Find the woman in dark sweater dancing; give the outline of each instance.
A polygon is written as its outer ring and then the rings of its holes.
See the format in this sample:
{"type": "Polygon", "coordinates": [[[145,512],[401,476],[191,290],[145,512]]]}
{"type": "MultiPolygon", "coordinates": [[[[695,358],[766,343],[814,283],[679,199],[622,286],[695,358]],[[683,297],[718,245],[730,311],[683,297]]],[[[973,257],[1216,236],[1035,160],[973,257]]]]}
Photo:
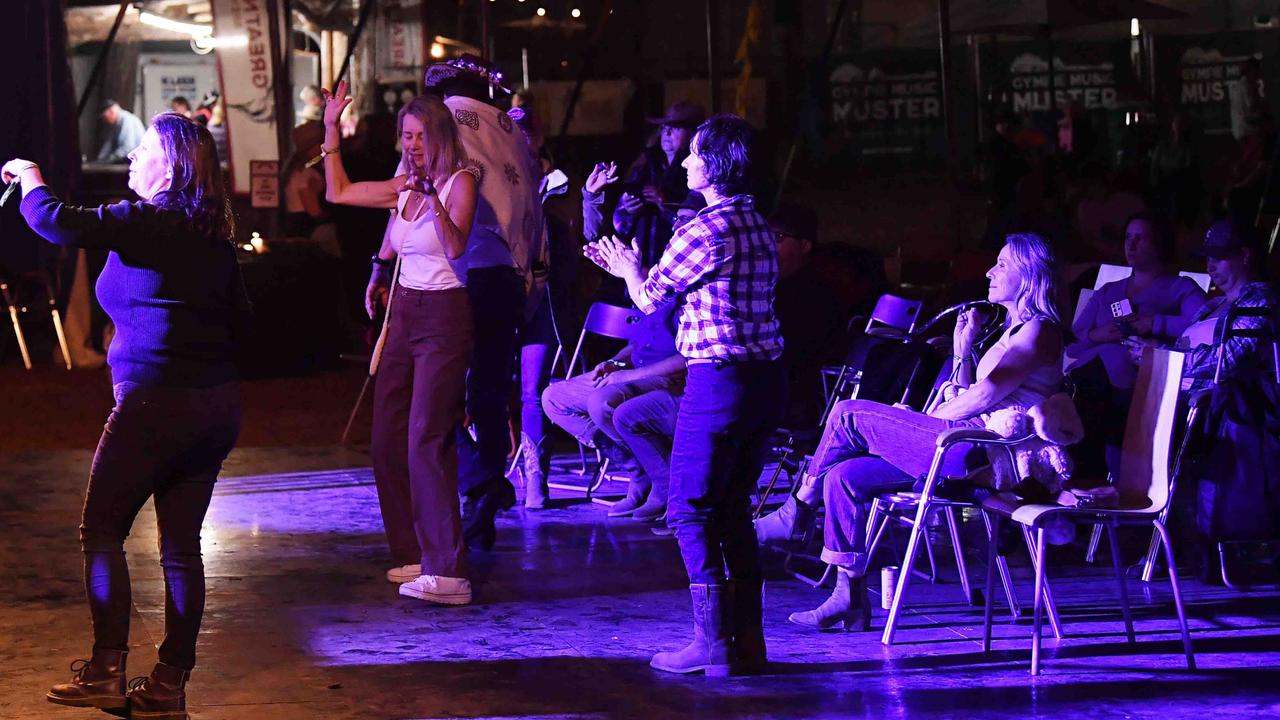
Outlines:
{"type": "Polygon", "coordinates": [[[141,200],[86,208],[65,204],[45,185],[37,164],[16,158],[0,168],[4,182],[21,181],[23,214],[32,229],[54,244],[111,251],[97,285],[98,298],[117,328],[108,353],[115,401],[92,463],[80,531],[94,638],[92,659],[74,662],[75,677],[46,694],[50,702],[130,713],[133,718],[185,718],[185,682],[195,662],[195,646],[206,594],[199,533],[221,465],[237,441],[241,403],[232,352],[239,322],[248,312],[231,238],[234,225],[212,138],[205,128],[175,113],[158,114],[140,145],[130,153],[129,186],[141,200]],[[131,594],[123,543],[145,501],[154,496],[160,539],[160,551],[166,589],[165,635],[154,670],[125,693],[131,594]]]}

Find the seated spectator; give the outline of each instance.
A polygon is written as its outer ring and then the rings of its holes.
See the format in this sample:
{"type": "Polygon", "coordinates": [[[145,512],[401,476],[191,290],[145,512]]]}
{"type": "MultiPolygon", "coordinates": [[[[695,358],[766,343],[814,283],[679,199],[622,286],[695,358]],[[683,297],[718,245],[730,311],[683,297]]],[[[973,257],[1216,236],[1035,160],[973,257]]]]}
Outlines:
{"type": "Polygon", "coordinates": [[[1136,368],[1123,341],[1129,338],[1147,339],[1170,344],[1184,331],[1205,302],[1205,294],[1193,280],[1179,275],[1173,265],[1176,240],[1174,227],[1166,216],[1158,212],[1144,211],[1133,216],[1126,225],[1124,246],[1125,258],[1134,271],[1129,277],[1106,284],[1094,293],[1072,326],[1076,341],[1068,347],[1067,354],[1076,360],[1074,367],[1081,367],[1096,360],[1104,367],[1107,379],[1112,387],[1123,390],[1132,390],[1136,377],[1136,368]],[[1127,300],[1131,312],[1118,316],[1112,309],[1127,300]]]}
{"type": "Polygon", "coordinates": [[[675,304],[671,303],[658,311],[641,317],[634,327],[633,339],[616,355],[583,374],[549,385],[542,394],[543,408],[549,419],[584,445],[599,449],[612,462],[634,457],[641,470],[630,482],[627,497],[609,509],[609,516],[651,521],[665,515],[669,482],[669,462],[679,400],[683,392],[685,362],[675,347],[675,304]]]}
{"type": "Polygon", "coordinates": [[[818,219],[816,213],[805,207],[783,204],[776,209],[769,220],[777,242],[779,277],[775,297],[775,311],[784,340],[783,363],[787,370],[790,395],[783,421],[784,428],[800,428],[814,425],[821,415],[823,404],[821,369],[828,362],[837,361],[844,352],[846,316],[837,295],[814,266],[812,259],[818,236],[818,219]]]}
{"type": "Polygon", "coordinates": [[[613,217],[614,228],[619,239],[638,241],[641,265],[648,268],[657,262],[674,231],[675,211],[673,204],[682,204],[689,193],[686,175],[682,162],[689,153],[689,146],[696,128],[704,120],[705,112],[700,106],[685,101],[671,104],[663,118],[649,118],[648,123],[660,126],[657,144],[647,148],[633,164],[623,185],[623,193],[613,217]]]}
{"type": "Polygon", "coordinates": [[[1125,255],[1134,272],[1129,277],[1103,285],[1092,296],[1072,326],[1076,341],[1068,347],[1067,354],[1076,360],[1068,371],[1076,388],[1077,403],[1089,427],[1083,442],[1071,449],[1079,471],[1086,476],[1101,478],[1119,471],[1120,447],[1138,367],[1126,344],[1132,340],[1146,340],[1162,344],[1172,343],[1191,322],[1194,315],[1205,303],[1205,294],[1193,280],[1179,276],[1170,264],[1176,243],[1175,228],[1163,213],[1145,211],[1135,215],[1126,226],[1125,255]],[[1115,309],[1127,301],[1130,311],[1118,316],[1115,309]]]}
{"type": "MultiPolygon", "coordinates": [[[[1187,350],[1183,373],[1183,387],[1191,396],[1207,395],[1201,434],[1190,452],[1185,477],[1189,478],[1195,500],[1195,523],[1187,529],[1188,552],[1202,581],[1218,582],[1223,571],[1218,549],[1220,542],[1267,542],[1280,538],[1280,441],[1275,430],[1280,423],[1280,387],[1276,382],[1272,344],[1256,337],[1232,337],[1222,347],[1215,344],[1230,311],[1240,308],[1266,308],[1267,317],[1235,317],[1233,329],[1269,329],[1272,335],[1280,330],[1280,300],[1273,286],[1265,281],[1264,250],[1247,225],[1222,220],[1209,228],[1201,248],[1213,282],[1224,294],[1209,301],[1194,318],[1197,322],[1176,345],[1187,350]],[[1200,322],[1212,326],[1212,334],[1198,332],[1200,322]],[[1191,335],[1213,339],[1198,345],[1191,335]]],[[[1136,359],[1148,342],[1132,342],[1131,346],[1136,359]]]]}
{"type": "MultiPolygon", "coordinates": [[[[1011,235],[989,273],[988,299],[1007,308],[1007,327],[996,342],[977,362],[975,346],[981,329],[977,310],[971,309],[960,313],[953,338],[954,368],[952,382],[960,391],[926,413],[864,400],[843,401],[834,408],[811,466],[812,470],[802,479],[803,503],[816,502],[816,492],[821,492],[827,508],[822,559],[838,568],[837,586],[831,597],[815,610],[791,614],[791,621],[808,627],[829,628],[843,622],[848,627],[862,598],[851,593],[852,582],[866,573],[868,565],[865,531],[867,506],[880,492],[910,489],[916,478],[929,470],[939,433],[957,426],[985,427],[991,418],[1008,411],[1025,412],[1047,398],[1060,388],[1063,336],[1056,306],[1055,258],[1046,240],[1032,235],[1011,235]]],[[[950,452],[942,469],[947,476],[966,475],[971,468],[963,451],[950,452]]]]}

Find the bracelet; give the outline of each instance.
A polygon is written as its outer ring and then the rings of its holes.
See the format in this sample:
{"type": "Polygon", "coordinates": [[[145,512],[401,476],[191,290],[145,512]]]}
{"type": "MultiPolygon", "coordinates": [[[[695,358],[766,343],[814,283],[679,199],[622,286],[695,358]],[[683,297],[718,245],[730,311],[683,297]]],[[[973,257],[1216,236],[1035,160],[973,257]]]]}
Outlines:
{"type": "Polygon", "coordinates": [[[321,144],[320,151],[320,155],[321,159],[322,159],[330,155],[336,155],[340,154],[340,145],[331,150],[324,148],[321,144]]]}
{"type": "Polygon", "coordinates": [[[390,266],[394,264],[394,260],[386,259],[382,258],[378,255],[374,254],[371,258],[372,263],[376,266],[382,267],[386,267],[390,266]]]}

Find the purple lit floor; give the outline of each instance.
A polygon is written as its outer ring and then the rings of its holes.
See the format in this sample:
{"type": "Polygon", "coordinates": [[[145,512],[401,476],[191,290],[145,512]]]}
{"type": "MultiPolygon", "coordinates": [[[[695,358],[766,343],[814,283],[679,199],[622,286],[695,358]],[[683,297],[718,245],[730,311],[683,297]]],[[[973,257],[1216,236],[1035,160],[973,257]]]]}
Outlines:
{"type": "MultiPolygon", "coordinates": [[[[659,674],[646,666],[653,651],[678,646],[689,633],[688,599],[674,543],[629,520],[606,520],[603,508],[561,492],[552,511],[503,513],[495,553],[473,555],[477,602],[466,608],[438,608],[400,597],[382,577],[387,561],[367,457],[338,449],[294,450],[247,449],[234,454],[217,489],[204,534],[210,592],[198,667],[189,688],[193,719],[456,718],[863,717],[867,718],[1188,717],[1213,713],[1215,719],[1280,717],[1280,604],[1277,593],[1239,594],[1186,582],[1200,671],[1188,673],[1180,653],[1167,583],[1129,583],[1138,623],[1139,645],[1125,644],[1105,551],[1096,567],[1081,563],[1078,551],[1065,552],[1053,576],[1069,639],[1048,642],[1044,676],[1028,676],[1029,622],[1013,625],[997,603],[996,653],[982,655],[980,612],[962,602],[951,563],[943,563],[941,583],[914,582],[907,617],[892,648],[879,644],[879,633],[813,633],[786,622],[788,612],[814,607],[825,595],[786,577],[773,563],[765,626],[774,667],[769,676],[720,680],[659,674]]],[[[87,612],[83,606],[76,530],[89,452],[71,451],[0,456],[0,701],[0,718],[96,718],[100,712],[48,706],[42,695],[90,645],[87,612]]],[[[162,633],[163,599],[151,509],[147,508],[127,545],[134,580],[133,673],[146,673],[162,633]]],[[[982,576],[982,542],[967,527],[974,578],[982,576]]],[[[1015,569],[1024,604],[1030,600],[1027,565],[1019,557],[1015,569]]]]}

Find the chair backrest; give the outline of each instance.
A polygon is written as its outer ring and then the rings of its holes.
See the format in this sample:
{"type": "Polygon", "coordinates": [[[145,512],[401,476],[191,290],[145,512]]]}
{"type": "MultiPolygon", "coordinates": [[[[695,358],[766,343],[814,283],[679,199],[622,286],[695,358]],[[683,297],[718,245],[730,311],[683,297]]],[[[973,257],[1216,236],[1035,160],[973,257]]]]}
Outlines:
{"type": "Polygon", "coordinates": [[[885,293],[878,299],[871,315],[868,320],[865,331],[870,332],[875,326],[885,326],[900,331],[904,334],[909,333],[914,327],[919,315],[922,303],[918,300],[912,300],[885,293]]]}
{"type": "Polygon", "coordinates": [[[571,376],[581,357],[581,348],[588,333],[620,340],[629,340],[636,324],[644,314],[633,308],[625,308],[597,301],[590,306],[578,339],[566,370],[566,377],[571,376]]]}
{"type": "Polygon", "coordinates": [[[1121,468],[1117,486],[1124,508],[1137,509],[1143,506],[1142,499],[1147,498],[1146,512],[1159,512],[1169,501],[1171,449],[1185,354],[1178,352],[1152,347],[1145,350],[1139,369],[1128,417],[1122,448],[1121,468]]]}
{"type": "MultiPolygon", "coordinates": [[[[1119,265],[1101,264],[1098,270],[1098,275],[1094,286],[1094,290],[1100,289],[1105,284],[1129,277],[1132,273],[1132,267],[1119,265]]],[[[1194,280],[1206,294],[1210,286],[1210,279],[1207,273],[1187,271],[1182,271],[1178,275],[1194,280]]]]}

